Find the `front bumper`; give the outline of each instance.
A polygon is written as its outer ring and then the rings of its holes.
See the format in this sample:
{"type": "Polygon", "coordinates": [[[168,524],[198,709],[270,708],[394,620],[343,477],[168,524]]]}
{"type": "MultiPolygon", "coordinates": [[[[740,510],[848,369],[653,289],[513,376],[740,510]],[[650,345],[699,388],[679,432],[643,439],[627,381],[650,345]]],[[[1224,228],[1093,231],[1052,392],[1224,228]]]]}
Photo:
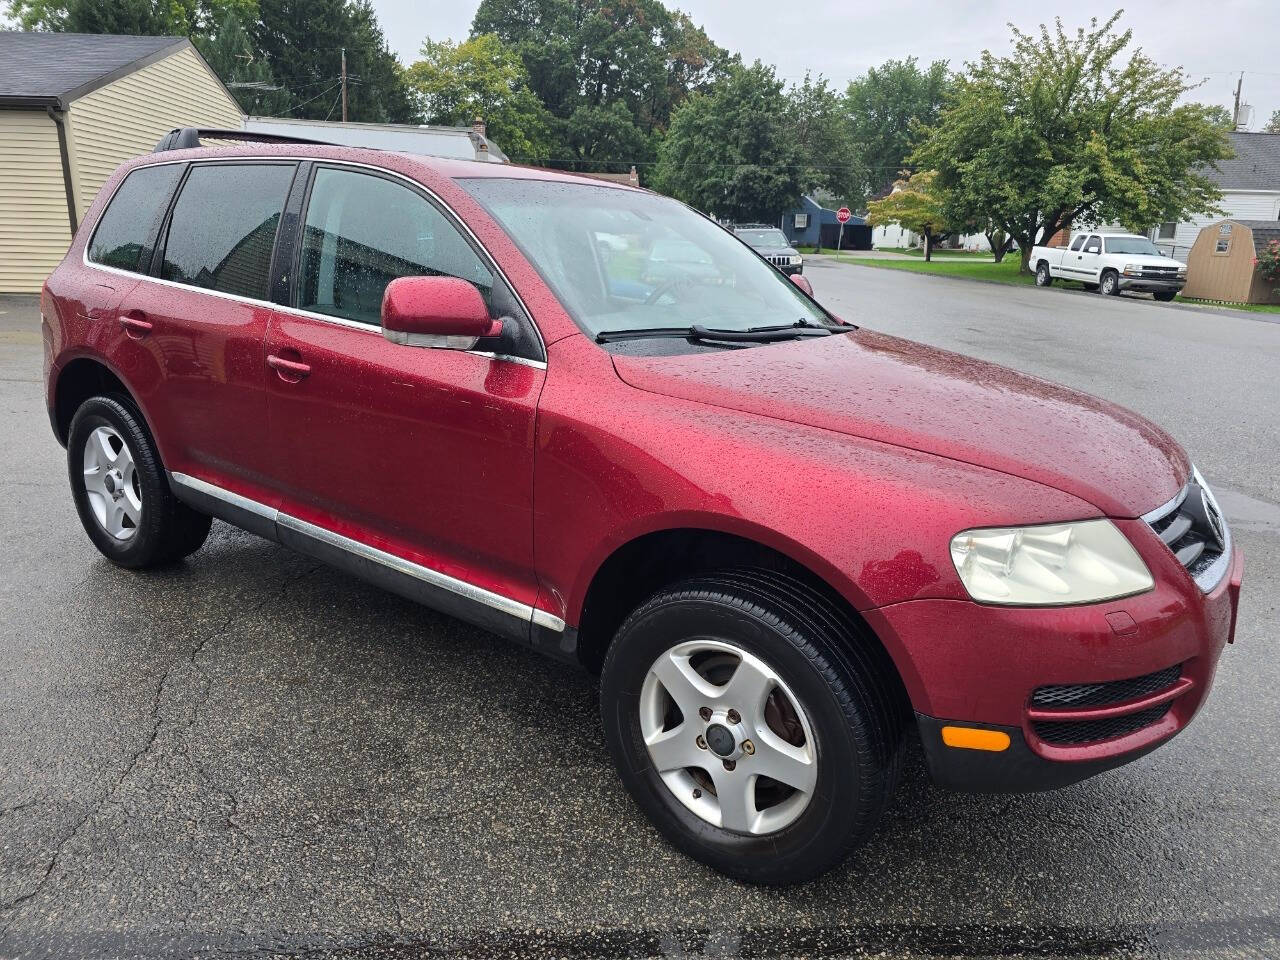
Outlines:
{"type": "Polygon", "coordinates": [[[941,787],[982,792],[1022,792],[1060,787],[1136,759],[1170,739],[1189,724],[1208,696],[1223,647],[1233,638],[1244,558],[1234,549],[1228,571],[1209,593],[1203,594],[1171,554],[1154,536],[1140,537],[1142,521],[1121,521],[1118,526],[1136,525],[1127,531],[1151,570],[1157,586],[1147,593],[1101,604],[1054,608],[997,607],[956,600],[908,601],[867,613],[871,627],[897,643],[911,660],[903,673],[917,716],[917,722],[931,775],[941,787]],[[1174,686],[1092,709],[1129,718],[1150,709],[1154,721],[1118,736],[1084,742],[1048,742],[1037,734],[1038,723],[1084,717],[1070,708],[1033,707],[1032,692],[1046,685],[1106,684],[1143,677],[1181,664],[1181,677],[1174,686]],[[1005,750],[983,750],[945,745],[942,734],[944,726],[996,731],[1009,737],[1005,750]]]}
{"type": "Polygon", "coordinates": [[[1186,277],[1170,280],[1126,276],[1122,274],[1119,278],[1119,288],[1123,291],[1129,291],[1158,293],[1179,292],[1186,284],[1186,277]]]}
{"type": "Polygon", "coordinates": [[[801,274],[803,271],[803,263],[799,264],[778,265],[778,269],[785,274],[791,276],[789,275],[801,274]]]}

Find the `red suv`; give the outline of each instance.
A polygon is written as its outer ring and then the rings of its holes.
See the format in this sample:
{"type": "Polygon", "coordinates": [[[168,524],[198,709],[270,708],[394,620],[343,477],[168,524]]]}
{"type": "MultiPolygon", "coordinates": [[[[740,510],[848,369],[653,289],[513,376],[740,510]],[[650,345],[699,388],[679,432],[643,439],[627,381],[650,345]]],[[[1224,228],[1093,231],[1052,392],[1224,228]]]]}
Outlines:
{"type": "Polygon", "coordinates": [[[1185,728],[1204,701],[1234,624],[1242,561],[1206,482],[1161,428],[1117,406],[1016,372],[843,323],[731,234],[673,199],[556,172],[316,145],[252,145],[162,151],[124,164],[104,187],[42,295],[47,403],[55,435],[67,448],[73,498],[89,538],[111,562],[134,568],[174,561],[200,548],[215,516],[599,674],[603,727],[620,775],[639,806],[678,848],[728,874],[758,882],[791,882],[818,875],[869,836],[894,791],[909,731],[918,736],[934,780],[962,790],[1021,791],[1062,786],[1138,757],[1185,728]]]}

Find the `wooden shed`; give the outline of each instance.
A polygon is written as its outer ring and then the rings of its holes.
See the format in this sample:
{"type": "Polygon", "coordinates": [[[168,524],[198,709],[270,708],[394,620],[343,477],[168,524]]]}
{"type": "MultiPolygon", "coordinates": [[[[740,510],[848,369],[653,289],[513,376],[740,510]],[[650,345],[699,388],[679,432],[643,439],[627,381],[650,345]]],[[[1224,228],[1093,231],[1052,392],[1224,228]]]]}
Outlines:
{"type": "Polygon", "coordinates": [[[1280,303],[1279,285],[1268,282],[1257,273],[1253,261],[1262,249],[1273,242],[1280,242],[1280,220],[1245,220],[1227,219],[1202,228],[1188,256],[1188,281],[1182,292],[1184,297],[1239,303],[1280,303]]]}

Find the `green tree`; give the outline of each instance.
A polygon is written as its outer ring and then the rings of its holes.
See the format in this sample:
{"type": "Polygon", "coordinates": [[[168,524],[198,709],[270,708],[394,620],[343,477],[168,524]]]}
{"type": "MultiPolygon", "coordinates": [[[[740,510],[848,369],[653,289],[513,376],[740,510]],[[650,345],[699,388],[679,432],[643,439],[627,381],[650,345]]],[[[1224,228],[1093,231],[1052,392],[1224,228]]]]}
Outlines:
{"type": "Polygon", "coordinates": [[[22,29],[98,33],[119,33],[139,35],[173,35],[194,38],[212,33],[229,12],[233,12],[245,23],[253,22],[257,15],[257,0],[7,0],[6,12],[22,29]]]}
{"type": "Polygon", "coordinates": [[[481,117],[485,121],[488,133],[511,158],[528,162],[545,163],[550,157],[550,116],[529,86],[527,72],[519,56],[496,35],[482,34],[461,43],[426,40],[421,48],[421,58],[408,68],[405,79],[419,99],[426,122],[450,125],[466,125],[481,117]]]}
{"type": "Polygon", "coordinates": [[[293,98],[292,116],[313,119],[340,120],[340,69],[342,50],[346,51],[348,78],[348,120],[362,122],[416,122],[418,115],[401,67],[388,47],[369,0],[259,0],[260,15],[253,38],[272,72],[293,98]]]}
{"type": "Polygon", "coordinates": [[[493,33],[518,53],[527,70],[530,88],[550,113],[556,156],[570,166],[586,170],[625,169],[632,163],[649,161],[676,108],[692,92],[704,89],[734,61],[683,13],[668,10],[659,0],[481,0],[472,25],[472,37],[493,33]]]}
{"type": "Polygon", "coordinates": [[[660,146],[656,175],[659,188],[700,209],[735,220],[771,222],[797,201],[802,193],[804,164],[788,117],[787,100],[772,67],[757,62],[750,67],[736,67],[708,90],[691,96],[674,112],[669,129],[660,146]]]}
{"type": "Polygon", "coordinates": [[[868,222],[874,227],[896,222],[907,230],[920,234],[924,241],[924,258],[927,263],[931,258],[934,244],[954,232],[948,217],[945,199],[937,183],[937,174],[933,171],[923,171],[894,183],[892,190],[886,197],[868,202],[868,222]]]}
{"type": "Polygon", "coordinates": [[[1263,127],[1262,132],[1271,133],[1280,133],[1280,110],[1276,110],[1272,114],[1266,125],[1263,127]]]}
{"type": "Polygon", "coordinates": [[[952,222],[991,222],[1017,240],[1026,271],[1031,248],[1070,223],[1116,222],[1139,231],[1161,221],[1186,221],[1192,214],[1213,213],[1220,195],[1204,168],[1231,154],[1225,133],[1202,104],[1176,104],[1190,88],[1181,69],[1164,69],[1137,49],[1123,59],[1132,31],[1116,32],[1117,15],[1069,35],[1058,21],[1053,32],[1043,25],[1035,37],[1013,28],[1013,53],[1000,58],[987,51],[958,78],[955,92],[936,125],[926,132],[912,159],[921,168],[936,170],[952,222]]]}
{"type": "Polygon", "coordinates": [[[851,82],[845,92],[845,107],[848,113],[852,148],[849,194],[859,206],[868,198],[885,192],[906,165],[913,146],[917,127],[936,123],[950,82],[946,61],[935,61],[922,70],[912,56],[904,60],[889,60],[851,82]]]}
{"type": "Polygon", "coordinates": [[[207,37],[196,38],[195,44],[211,67],[227,85],[246,114],[260,116],[282,116],[288,114],[292,100],[287,90],[283,89],[263,57],[255,48],[249,33],[234,11],[228,11],[215,32],[207,37]]]}
{"type": "Polygon", "coordinates": [[[838,196],[846,196],[855,188],[853,175],[855,150],[848,116],[839,93],[832,88],[825,77],[819,76],[814,80],[807,73],[802,83],[794,86],[787,93],[789,113],[793,127],[793,136],[803,158],[802,188],[807,192],[820,187],[838,196]]]}
{"type": "Polygon", "coordinates": [[[1224,106],[1216,104],[1211,105],[1204,105],[1206,118],[1216,125],[1228,131],[1234,130],[1234,123],[1232,112],[1224,106]]]}

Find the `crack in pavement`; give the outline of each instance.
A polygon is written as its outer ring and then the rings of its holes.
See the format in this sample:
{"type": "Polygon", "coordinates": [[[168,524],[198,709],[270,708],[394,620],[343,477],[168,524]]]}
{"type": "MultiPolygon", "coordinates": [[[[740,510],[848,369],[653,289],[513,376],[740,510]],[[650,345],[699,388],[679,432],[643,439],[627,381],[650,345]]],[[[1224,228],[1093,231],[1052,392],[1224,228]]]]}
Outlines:
{"type": "MultiPolygon", "coordinates": [[[[162,726],[161,707],[174,670],[186,664],[204,677],[204,673],[195,660],[213,640],[226,633],[238,619],[255,615],[272,602],[283,596],[290,585],[309,576],[323,565],[315,564],[301,573],[284,578],[277,588],[246,609],[234,609],[213,629],[197,640],[187,655],[166,667],[155,686],[150,712],[150,731],[141,746],[131,754],[121,773],[57,843],[43,873],[32,889],[6,903],[0,903],[0,912],[9,913],[9,919],[0,930],[0,943],[6,937],[19,915],[19,909],[41,893],[58,867],[65,847],[76,837],[87,822],[112,801],[121,788],[155,746],[162,726]]],[[[184,732],[189,732],[196,721],[198,702],[193,709],[191,718],[184,727],[184,732]]],[[[208,695],[208,682],[204,686],[204,696],[208,695]]]]}

